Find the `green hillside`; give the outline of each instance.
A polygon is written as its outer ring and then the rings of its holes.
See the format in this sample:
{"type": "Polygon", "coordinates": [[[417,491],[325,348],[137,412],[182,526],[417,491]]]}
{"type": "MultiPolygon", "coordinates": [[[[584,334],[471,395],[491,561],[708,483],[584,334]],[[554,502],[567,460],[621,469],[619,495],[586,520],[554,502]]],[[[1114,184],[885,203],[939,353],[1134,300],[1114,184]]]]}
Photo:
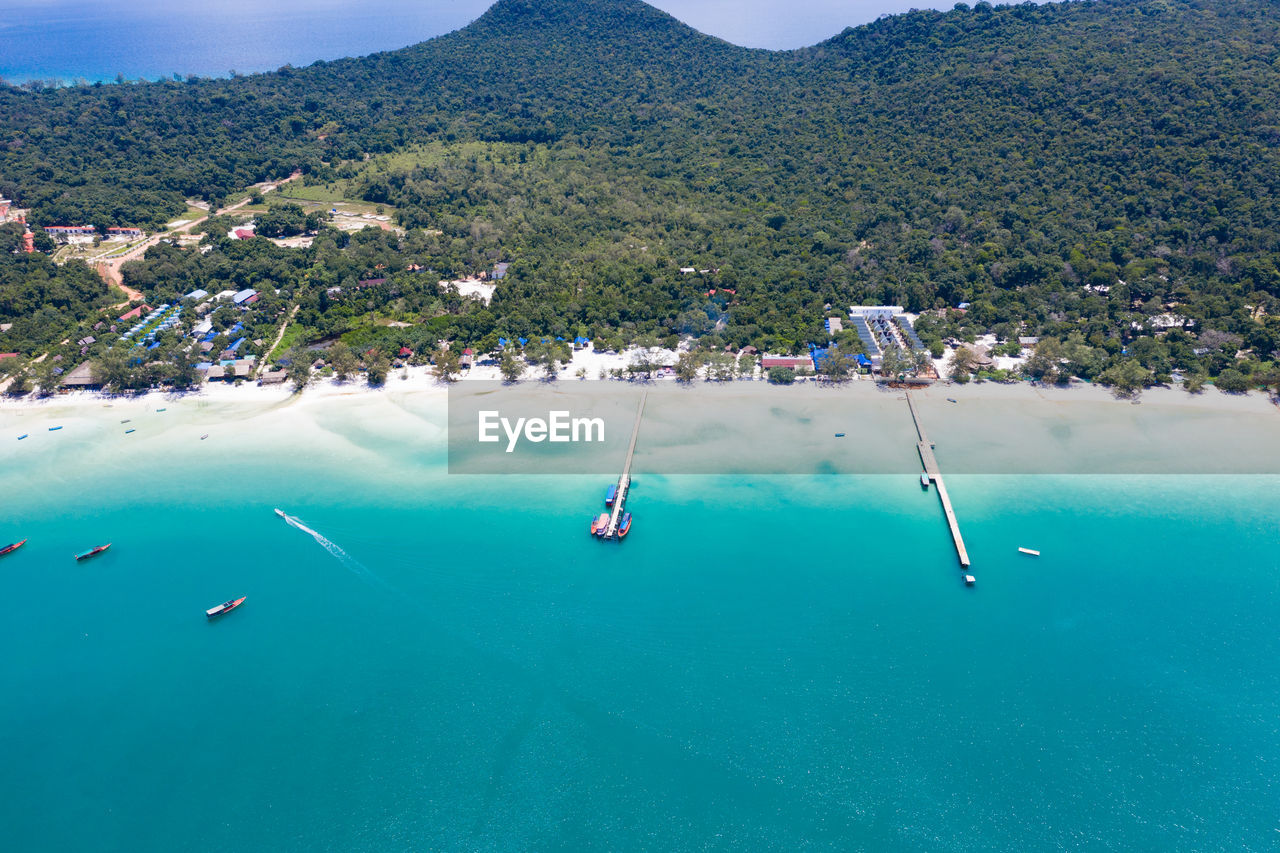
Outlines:
{"type": "MultiPolygon", "coordinates": [[[[788,349],[820,338],[825,306],[888,301],[917,312],[971,305],[921,324],[926,341],[987,331],[1069,339],[1074,372],[1091,377],[1118,363],[1127,348],[1153,373],[1264,369],[1280,339],[1280,27],[1272,3],[1249,0],[1116,0],[910,13],[846,31],[812,48],[788,52],[749,51],[703,35],[637,0],[502,0],[466,29],[404,50],[250,77],[0,93],[0,189],[30,205],[38,222],[157,223],[181,212],[188,195],[216,200],[252,182],[303,169],[307,180],[389,208],[403,227],[443,233],[391,248],[390,274],[412,263],[455,275],[511,259],[512,275],[487,310],[463,306],[432,328],[473,343],[491,334],[702,335],[708,344],[788,349]],[[1187,318],[1188,330],[1156,335],[1149,318],[1165,313],[1187,318]],[[679,267],[719,270],[705,276],[680,274],[679,267]]],[[[312,293],[302,312],[318,332],[362,322],[346,315],[337,321],[312,293]]]]}

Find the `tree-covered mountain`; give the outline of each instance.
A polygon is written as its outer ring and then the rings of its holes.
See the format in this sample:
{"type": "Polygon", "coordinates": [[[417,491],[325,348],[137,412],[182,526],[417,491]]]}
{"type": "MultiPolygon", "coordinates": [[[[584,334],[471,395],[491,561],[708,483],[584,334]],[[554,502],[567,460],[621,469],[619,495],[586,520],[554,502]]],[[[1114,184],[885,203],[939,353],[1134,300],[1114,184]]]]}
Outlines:
{"type": "Polygon", "coordinates": [[[516,262],[490,308],[462,319],[446,333],[470,338],[490,332],[562,334],[585,325],[595,334],[695,333],[715,343],[789,348],[819,337],[825,307],[866,301],[900,303],[917,312],[971,304],[924,327],[931,338],[989,329],[1068,338],[1092,351],[1079,372],[1098,374],[1134,339],[1154,334],[1149,317],[1172,312],[1219,336],[1212,352],[1179,332],[1141,348],[1147,370],[1220,370],[1239,347],[1266,362],[1280,340],[1280,28],[1272,3],[1261,0],[1110,0],[909,13],[850,30],[812,48],[787,52],[747,50],[707,37],[637,0],[501,0],[468,28],[403,50],[250,77],[0,92],[0,189],[30,205],[41,222],[156,223],[179,212],[187,195],[217,199],[251,182],[302,169],[311,183],[342,183],[369,200],[393,206],[402,225],[443,231],[403,260],[461,273],[503,256],[516,262]],[[682,265],[720,271],[706,278],[679,274],[682,265]]]}

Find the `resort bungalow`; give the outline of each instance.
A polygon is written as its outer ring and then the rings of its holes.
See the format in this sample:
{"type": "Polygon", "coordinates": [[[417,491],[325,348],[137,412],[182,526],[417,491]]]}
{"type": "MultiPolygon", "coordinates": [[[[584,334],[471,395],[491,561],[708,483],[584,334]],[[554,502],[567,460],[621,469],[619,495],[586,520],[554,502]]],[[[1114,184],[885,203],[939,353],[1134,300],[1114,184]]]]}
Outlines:
{"type": "Polygon", "coordinates": [[[281,384],[287,379],[287,371],[284,369],[277,370],[270,370],[263,373],[260,378],[260,384],[264,385],[281,384]]]}
{"type": "Polygon", "coordinates": [[[91,363],[87,360],[66,374],[62,381],[62,387],[72,390],[98,390],[102,387],[101,383],[94,380],[91,363]]]}

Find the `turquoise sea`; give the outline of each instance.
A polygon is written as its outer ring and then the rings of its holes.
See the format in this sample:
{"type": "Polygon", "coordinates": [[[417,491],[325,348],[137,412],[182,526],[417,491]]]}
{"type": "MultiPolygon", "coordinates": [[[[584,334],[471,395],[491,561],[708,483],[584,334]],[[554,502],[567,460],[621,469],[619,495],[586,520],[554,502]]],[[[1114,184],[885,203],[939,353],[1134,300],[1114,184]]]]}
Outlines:
{"type": "Polygon", "coordinates": [[[401,850],[1271,850],[1279,844],[1280,578],[1277,477],[956,477],[949,481],[980,582],[964,588],[935,496],[910,476],[662,477],[636,472],[633,534],[620,546],[594,542],[586,533],[606,481],[598,477],[449,477],[442,452],[424,450],[392,484],[373,467],[263,452],[247,439],[141,462],[104,448],[97,464],[70,466],[71,429],[4,457],[0,540],[31,539],[0,563],[10,606],[0,624],[0,822],[10,851],[401,850]],[[239,594],[247,604],[214,624],[201,611],[239,594]],[[273,515],[278,505],[324,536],[331,548],[273,515]],[[110,552],[76,564],[73,553],[110,540],[110,552]],[[1019,544],[1043,550],[1039,560],[1017,554],[1019,544]]]}

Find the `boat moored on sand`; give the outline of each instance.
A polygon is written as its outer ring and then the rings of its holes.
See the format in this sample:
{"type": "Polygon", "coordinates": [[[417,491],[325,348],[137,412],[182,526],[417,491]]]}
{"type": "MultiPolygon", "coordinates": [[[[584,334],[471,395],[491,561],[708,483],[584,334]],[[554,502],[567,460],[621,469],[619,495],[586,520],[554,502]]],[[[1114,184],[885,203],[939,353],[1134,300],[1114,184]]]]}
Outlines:
{"type": "Polygon", "coordinates": [[[238,607],[246,600],[247,596],[236,599],[230,600],[205,611],[208,619],[213,619],[226,613],[238,607]]]}

